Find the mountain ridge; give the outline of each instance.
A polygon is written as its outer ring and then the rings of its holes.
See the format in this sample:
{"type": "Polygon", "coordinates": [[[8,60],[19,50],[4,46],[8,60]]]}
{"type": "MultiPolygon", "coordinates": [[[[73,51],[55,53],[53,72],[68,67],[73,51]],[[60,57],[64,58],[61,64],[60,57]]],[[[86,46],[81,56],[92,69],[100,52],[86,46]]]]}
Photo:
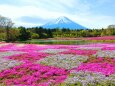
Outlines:
{"type": "Polygon", "coordinates": [[[62,29],[63,28],[76,29],[87,29],[87,28],[77,23],[76,23],[68,18],[64,16],[62,16],[49,22],[44,25],[41,26],[44,28],[48,28],[53,29],[54,28],[58,28],[62,29]]]}

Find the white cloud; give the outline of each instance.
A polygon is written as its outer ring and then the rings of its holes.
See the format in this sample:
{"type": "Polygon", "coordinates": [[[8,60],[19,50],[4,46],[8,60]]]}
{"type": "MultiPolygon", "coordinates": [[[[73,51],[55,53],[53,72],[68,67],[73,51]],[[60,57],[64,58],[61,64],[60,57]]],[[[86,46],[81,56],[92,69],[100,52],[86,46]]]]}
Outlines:
{"type": "Polygon", "coordinates": [[[18,27],[19,26],[32,27],[36,27],[42,24],[35,24],[31,23],[21,22],[16,21],[16,22],[15,26],[18,27]]]}
{"type": "MultiPolygon", "coordinates": [[[[21,2],[22,4],[21,6],[11,5],[0,5],[0,14],[4,16],[9,17],[14,21],[16,25],[21,25],[32,26],[37,25],[33,23],[22,22],[18,21],[19,18],[24,16],[37,17],[44,19],[51,19],[56,18],[60,16],[66,16],[78,23],[87,27],[93,28],[106,27],[106,25],[114,23],[114,19],[110,16],[102,15],[97,15],[92,13],[91,10],[91,9],[93,5],[88,3],[86,0],[85,0],[81,2],[81,0],[20,0],[20,4],[21,2]]],[[[103,1],[103,2],[98,2],[100,3],[104,3],[104,1],[104,0],[103,1]]],[[[38,24],[39,26],[40,24],[40,23],[38,24]]]]}

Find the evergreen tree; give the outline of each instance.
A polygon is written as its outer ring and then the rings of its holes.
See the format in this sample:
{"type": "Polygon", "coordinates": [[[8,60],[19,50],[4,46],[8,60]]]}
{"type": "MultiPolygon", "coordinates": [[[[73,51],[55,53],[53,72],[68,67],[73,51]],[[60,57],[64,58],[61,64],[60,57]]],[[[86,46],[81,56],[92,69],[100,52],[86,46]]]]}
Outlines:
{"type": "Polygon", "coordinates": [[[25,41],[23,40],[28,40],[30,37],[30,33],[31,32],[27,31],[28,30],[24,28],[26,27],[19,27],[20,31],[20,37],[19,35],[20,40],[25,41]]]}

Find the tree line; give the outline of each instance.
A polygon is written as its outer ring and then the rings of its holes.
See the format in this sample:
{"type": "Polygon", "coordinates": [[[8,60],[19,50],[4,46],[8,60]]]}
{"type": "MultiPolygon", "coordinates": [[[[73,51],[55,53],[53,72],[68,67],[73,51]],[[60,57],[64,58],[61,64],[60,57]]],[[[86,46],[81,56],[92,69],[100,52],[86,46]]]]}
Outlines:
{"type": "Polygon", "coordinates": [[[92,37],[107,36],[114,36],[115,34],[115,28],[98,29],[94,29],[80,30],[73,30],[65,28],[61,29],[60,28],[48,29],[41,27],[37,27],[27,28],[22,26],[18,27],[12,27],[14,23],[11,20],[11,19],[4,17],[0,16],[0,41],[23,41],[33,39],[40,39],[49,38],[53,38],[60,37],[58,38],[64,37],[62,38],[67,37],[73,38],[80,37],[92,37]]]}

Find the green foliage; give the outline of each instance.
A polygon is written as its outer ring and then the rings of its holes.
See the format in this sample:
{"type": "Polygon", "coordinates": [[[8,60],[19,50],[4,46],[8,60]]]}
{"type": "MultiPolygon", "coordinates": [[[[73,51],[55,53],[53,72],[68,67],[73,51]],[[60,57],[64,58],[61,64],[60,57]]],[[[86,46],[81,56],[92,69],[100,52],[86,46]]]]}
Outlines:
{"type": "Polygon", "coordinates": [[[58,86],[82,86],[82,83],[78,82],[74,83],[63,83],[58,86]]]}
{"type": "MultiPolygon", "coordinates": [[[[91,83],[89,83],[85,86],[115,86],[115,84],[113,83],[111,83],[107,81],[108,82],[95,83],[95,85],[91,83]]],[[[75,83],[62,83],[58,86],[83,86],[81,82],[77,82],[75,83]]]]}
{"type": "Polygon", "coordinates": [[[0,86],[6,86],[6,84],[2,83],[0,83],[0,86]]]}
{"type": "Polygon", "coordinates": [[[24,27],[19,27],[20,31],[19,39],[23,41],[28,40],[31,36],[30,37],[30,32],[24,27]]]}
{"type": "Polygon", "coordinates": [[[1,41],[6,40],[6,34],[4,33],[0,33],[0,39],[1,41]]]}
{"type": "Polygon", "coordinates": [[[9,30],[9,41],[16,41],[18,38],[20,34],[18,29],[14,28],[13,28],[9,30]]]}
{"type": "Polygon", "coordinates": [[[39,38],[39,34],[33,33],[32,32],[31,38],[34,39],[38,39],[39,38]]]}
{"type": "MultiPolygon", "coordinates": [[[[115,34],[115,28],[111,28],[103,29],[104,28],[100,29],[96,29],[80,30],[76,30],[64,29],[66,28],[62,29],[57,28],[53,29],[46,29],[41,27],[27,28],[23,27],[20,27],[16,28],[9,29],[8,33],[9,32],[8,40],[9,39],[11,41],[15,41],[19,40],[24,41],[30,39],[35,39],[50,38],[59,38],[57,37],[62,38],[68,37],[69,38],[84,37],[92,37],[107,36],[114,36],[115,34]]],[[[0,40],[3,41],[1,40],[6,40],[7,38],[7,36],[6,29],[2,28],[0,30],[0,40]]]]}

